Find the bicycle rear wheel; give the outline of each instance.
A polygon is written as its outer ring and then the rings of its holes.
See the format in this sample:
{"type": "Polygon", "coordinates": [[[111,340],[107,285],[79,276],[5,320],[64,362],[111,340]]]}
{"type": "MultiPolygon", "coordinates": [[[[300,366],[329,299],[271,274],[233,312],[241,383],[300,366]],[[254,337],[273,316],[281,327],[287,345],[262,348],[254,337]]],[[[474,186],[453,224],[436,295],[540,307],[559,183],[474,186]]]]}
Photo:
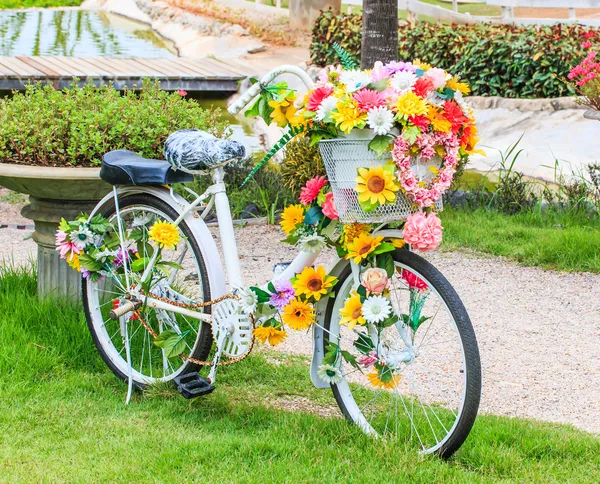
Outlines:
{"type": "MultiPolygon", "coordinates": [[[[450,457],[463,443],[471,430],[478,411],[481,389],[481,371],[479,353],[474,331],[467,313],[456,292],[439,271],[423,258],[407,250],[396,250],[393,254],[396,271],[389,284],[393,308],[396,314],[412,316],[419,310],[417,319],[426,318],[416,330],[400,322],[384,330],[381,339],[390,359],[406,355],[407,347],[400,331],[406,331],[413,345],[412,360],[404,363],[398,381],[386,387],[344,361],[342,365],[343,378],[341,382],[331,385],[336,400],[346,418],[371,435],[412,442],[423,454],[435,453],[444,458],[450,457]]],[[[354,289],[355,284],[349,265],[340,275],[336,297],[328,302],[325,323],[324,351],[330,341],[339,344],[342,349],[359,358],[363,356],[354,345],[357,331],[365,331],[364,327],[357,326],[351,331],[340,325],[340,311],[348,294],[354,289]]]]}
{"type": "MultiPolygon", "coordinates": [[[[111,320],[109,312],[125,300],[124,268],[122,264],[114,264],[102,280],[95,282],[83,279],[83,301],[87,322],[94,342],[102,358],[115,375],[124,380],[128,378],[128,366],[125,341],[129,341],[133,383],[138,388],[161,381],[169,381],[178,376],[195,370],[197,366],[187,359],[179,356],[168,358],[162,349],[154,344],[154,336],[165,330],[175,330],[185,343],[184,354],[203,361],[208,357],[213,341],[210,325],[178,313],[148,307],[144,308],[141,319],[134,312],[119,320],[111,320]]],[[[172,263],[170,268],[166,266],[166,273],[157,270],[152,279],[160,281],[152,290],[164,299],[170,301],[203,302],[211,299],[208,275],[203,257],[192,232],[183,220],[178,226],[180,241],[174,249],[162,248],[161,260],[172,263]]],[[[129,262],[128,266],[131,280],[131,262],[140,257],[148,256],[147,251],[153,250],[152,244],[139,243],[140,236],[147,242],[150,228],[155,221],[175,221],[179,215],[174,209],[156,197],[146,194],[135,194],[119,200],[120,210],[129,262]]],[[[115,227],[117,223],[114,202],[109,202],[102,213],[115,227]]],[[[204,312],[210,312],[210,307],[206,307],[204,312]]]]}

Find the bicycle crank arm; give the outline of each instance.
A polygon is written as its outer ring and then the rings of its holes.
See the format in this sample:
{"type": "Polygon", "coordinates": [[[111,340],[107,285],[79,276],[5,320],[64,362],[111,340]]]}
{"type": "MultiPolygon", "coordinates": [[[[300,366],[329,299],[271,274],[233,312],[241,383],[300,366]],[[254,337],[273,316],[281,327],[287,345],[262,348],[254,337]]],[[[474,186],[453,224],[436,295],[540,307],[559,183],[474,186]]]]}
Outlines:
{"type": "Polygon", "coordinates": [[[181,314],[187,317],[206,322],[210,322],[212,319],[212,315],[195,311],[182,307],[172,304],[167,303],[157,299],[150,297],[146,298],[146,299],[146,304],[150,307],[157,309],[160,309],[175,313],[181,314]]]}

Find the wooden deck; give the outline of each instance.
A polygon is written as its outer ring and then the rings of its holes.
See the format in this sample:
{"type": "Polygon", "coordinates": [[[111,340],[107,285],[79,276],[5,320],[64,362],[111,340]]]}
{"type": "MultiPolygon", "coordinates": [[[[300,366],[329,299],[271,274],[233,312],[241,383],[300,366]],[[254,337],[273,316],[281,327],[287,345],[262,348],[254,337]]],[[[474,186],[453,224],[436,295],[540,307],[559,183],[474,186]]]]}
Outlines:
{"type": "Polygon", "coordinates": [[[77,78],[82,82],[88,82],[91,78],[95,84],[102,85],[112,81],[115,87],[120,89],[126,86],[140,85],[143,78],[151,78],[160,80],[162,90],[184,89],[189,92],[200,91],[235,92],[239,81],[251,74],[247,65],[233,61],[222,62],[211,58],[190,59],[186,58],[123,58],[89,57],[83,58],[59,56],[28,57],[22,56],[10,57],[0,56],[0,90],[22,90],[27,83],[40,81],[51,84],[58,88],[63,88],[77,78]]]}

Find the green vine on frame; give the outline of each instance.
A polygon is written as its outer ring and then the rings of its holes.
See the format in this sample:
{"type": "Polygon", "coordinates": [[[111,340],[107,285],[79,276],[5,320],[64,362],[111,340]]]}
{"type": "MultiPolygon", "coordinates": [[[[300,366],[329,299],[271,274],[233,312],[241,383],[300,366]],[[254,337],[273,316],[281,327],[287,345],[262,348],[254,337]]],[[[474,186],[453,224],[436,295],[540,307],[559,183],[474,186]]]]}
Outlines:
{"type": "Polygon", "coordinates": [[[296,136],[301,133],[305,130],[305,125],[300,125],[295,127],[290,127],[288,131],[285,133],[265,155],[261,161],[256,165],[248,175],[241,185],[240,188],[245,186],[252,178],[257,171],[263,166],[271,160],[274,155],[296,136]]]}

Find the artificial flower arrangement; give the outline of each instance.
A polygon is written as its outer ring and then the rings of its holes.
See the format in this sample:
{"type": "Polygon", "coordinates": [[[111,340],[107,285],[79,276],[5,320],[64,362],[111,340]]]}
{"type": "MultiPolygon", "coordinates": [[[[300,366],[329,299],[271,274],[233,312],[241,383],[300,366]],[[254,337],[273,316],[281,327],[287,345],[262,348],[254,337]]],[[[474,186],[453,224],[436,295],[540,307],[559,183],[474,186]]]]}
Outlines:
{"type": "MultiPolygon", "coordinates": [[[[379,335],[384,329],[401,321],[415,331],[427,318],[421,316],[421,310],[429,292],[428,285],[413,273],[399,270],[410,292],[410,302],[407,314],[395,314],[389,293],[390,278],[397,272],[391,252],[406,245],[403,239],[388,239],[373,234],[374,225],[357,223],[341,224],[333,201],[331,188],[324,177],[316,177],[308,181],[301,191],[298,204],[290,205],[283,211],[280,224],[287,237],[285,241],[307,252],[317,251],[327,246],[334,247],[339,255],[360,265],[361,271],[360,283],[348,296],[340,313],[340,323],[355,333],[356,339],[354,345],[360,356],[342,350],[335,341],[330,341],[318,374],[324,381],[335,384],[343,380],[342,361],[365,373],[373,387],[393,388],[400,382],[401,361],[395,361],[384,346],[375,344],[369,333],[369,327],[373,327],[379,335]]],[[[257,339],[274,346],[283,342],[287,337],[287,330],[307,330],[316,320],[316,302],[333,295],[338,281],[335,277],[327,274],[323,266],[306,268],[290,280],[277,280],[264,287],[250,287],[241,294],[242,309],[249,314],[253,314],[257,323],[254,333],[257,339]]]]}
{"type": "Polygon", "coordinates": [[[568,79],[575,82],[576,90],[581,97],[577,100],[582,104],[596,111],[600,111],[600,63],[597,59],[598,52],[593,49],[593,41],[596,35],[594,31],[590,31],[583,34],[584,40],[582,47],[588,51],[586,57],[568,73],[568,79]]]}

